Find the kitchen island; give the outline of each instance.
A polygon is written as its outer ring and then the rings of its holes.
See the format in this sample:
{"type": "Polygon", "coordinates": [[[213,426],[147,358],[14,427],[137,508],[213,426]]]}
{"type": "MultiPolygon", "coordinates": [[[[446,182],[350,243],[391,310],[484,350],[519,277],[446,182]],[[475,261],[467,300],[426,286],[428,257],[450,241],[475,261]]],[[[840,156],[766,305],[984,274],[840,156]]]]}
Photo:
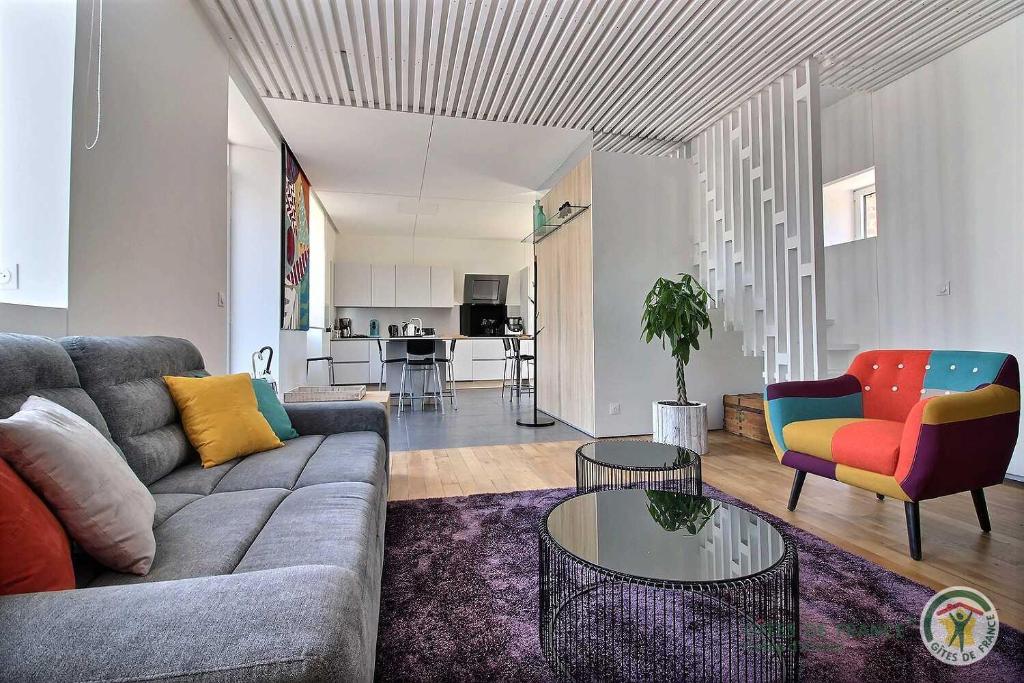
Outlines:
{"type": "MultiPolygon", "coordinates": [[[[442,334],[416,337],[341,337],[331,339],[331,355],[334,360],[336,383],[377,385],[381,378],[381,367],[386,368],[383,383],[392,394],[397,394],[400,389],[402,362],[382,364],[381,360],[401,360],[405,358],[407,342],[411,340],[430,340],[434,342],[435,353],[439,361],[452,357],[455,381],[503,380],[506,365],[504,339],[519,338],[522,353],[531,355],[533,342],[531,335],[477,336],[472,337],[458,334],[442,334]]],[[[442,383],[447,381],[447,363],[441,362],[442,383]]],[[[435,391],[432,377],[426,391],[435,391]]],[[[422,388],[418,380],[415,387],[417,393],[422,388]]]]}

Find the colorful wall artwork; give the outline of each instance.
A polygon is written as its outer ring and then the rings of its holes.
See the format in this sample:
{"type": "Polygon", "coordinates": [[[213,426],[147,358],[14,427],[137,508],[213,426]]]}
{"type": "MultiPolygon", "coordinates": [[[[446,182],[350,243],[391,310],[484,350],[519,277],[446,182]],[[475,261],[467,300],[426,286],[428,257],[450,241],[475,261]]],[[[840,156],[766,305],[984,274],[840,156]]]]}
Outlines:
{"type": "Polygon", "coordinates": [[[283,155],[282,275],[282,330],[309,330],[309,285],[310,243],[309,218],[310,184],[287,144],[282,143],[283,155]]]}

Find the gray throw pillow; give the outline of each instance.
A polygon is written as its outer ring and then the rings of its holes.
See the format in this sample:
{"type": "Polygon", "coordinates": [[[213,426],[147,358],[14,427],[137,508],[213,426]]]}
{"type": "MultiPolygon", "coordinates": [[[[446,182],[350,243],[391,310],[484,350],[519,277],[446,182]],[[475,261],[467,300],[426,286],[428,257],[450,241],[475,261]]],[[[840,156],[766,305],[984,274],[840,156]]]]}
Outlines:
{"type": "Polygon", "coordinates": [[[78,415],[51,401],[32,395],[13,416],[0,421],[0,455],[42,496],[76,542],[97,561],[115,570],[143,575],[149,571],[155,554],[155,538],[152,530],[155,506],[153,497],[110,443],[90,424],[78,415]]]}

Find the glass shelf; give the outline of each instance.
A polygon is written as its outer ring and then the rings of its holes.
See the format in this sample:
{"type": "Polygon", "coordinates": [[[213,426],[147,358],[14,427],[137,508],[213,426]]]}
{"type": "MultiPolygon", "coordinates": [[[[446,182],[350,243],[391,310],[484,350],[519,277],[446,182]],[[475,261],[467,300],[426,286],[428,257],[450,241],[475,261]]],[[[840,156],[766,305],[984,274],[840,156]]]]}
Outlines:
{"type": "Polygon", "coordinates": [[[525,236],[520,243],[537,243],[570,222],[590,209],[590,206],[570,205],[565,209],[548,218],[548,222],[539,228],[525,236]]]}

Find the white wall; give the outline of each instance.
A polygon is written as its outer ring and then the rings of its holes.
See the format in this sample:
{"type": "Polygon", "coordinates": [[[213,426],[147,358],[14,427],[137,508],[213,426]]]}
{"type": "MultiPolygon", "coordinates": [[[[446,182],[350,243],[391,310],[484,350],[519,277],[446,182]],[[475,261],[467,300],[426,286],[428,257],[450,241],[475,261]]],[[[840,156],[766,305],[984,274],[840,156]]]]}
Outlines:
{"type": "Polygon", "coordinates": [[[0,303],[0,333],[5,332],[46,336],[56,338],[67,335],[67,309],[54,307],[41,307],[16,304],[0,303]]]}
{"type": "Polygon", "coordinates": [[[268,344],[276,350],[271,372],[278,378],[280,317],[280,237],[281,233],[280,200],[281,152],[277,150],[231,145],[230,152],[231,193],[231,219],[230,346],[230,372],[251,372],[251,354],[268,344]]]}
{"type": "Polygon", "coordinates": [[[6,0],[0,3],[0,186],[0,269],[20,268],[18,289],[0,289],[0,302],[47,307],[66,307],[68,294],[68,225],[72,103],[75,45],[75,4],[71,2],[40,2],[29,0],[6,0]]]}
{"type": "MultiPolygon", "coordinates": [[[[685,160],[593,152],[594,297],[596,430],[598,437],[651,433],[652,401],[675,399],[675,362],[659,343],[645,344],[640,335],[643,300],[658,276],[677,277],[680,272],[688,272],[692,263],[690,231],[683,226],[693,213],[686,197],[680,193],[688,165],[685,160]],[[621,413],[609,415],[609,403],[620,403],[621,413]]],[[[713,314],[714,340],[702,339],[702,350],[693,354],[686,370],[688,398],[709,403],[709,427],[722,428],[722,394],[762,390],[763,361],[741,355],[742,334],[724,331],[720,310],[713,314]]]]}
{"type": "Polygon", "coordinates": [[[104,1],[103,125],[98,146],[89,152],[83,148],[95,131],[93,97],[86,82],[90,3],[82,0],[78,12],[71,170],[69,328],[71,334],[165,334],[190,338],[200,349],[211,373],[227,369],[227,309],[218,306],[217,294],[228,290],[227,82],[228,57],[196,5],[186,2],[137,2],[110,0],[104,1]]]}
{"type": "MultiPolygon", "coordinates": [[[[865,139],[849,131],[871,129],[878,196],[879,234],[877,240],[879,345],[883,347],[952,348],[1005,351],[1024,359],[1024,307],[1018,296],[1024,288],[1024,117],[1024,17],[1017,17],[869,96],[870,122],[837,129],[823,141],[823,149],[857,149],[865,139]],[[938,289],[947,279],[951,284],[950,296],[937,296],[938,289]]],[[[1019,445],[1010,472],[1024,476],[1024,449],[1019,445]]],[[[846,287],[866,287],[852,271],[846,287]]]]}

